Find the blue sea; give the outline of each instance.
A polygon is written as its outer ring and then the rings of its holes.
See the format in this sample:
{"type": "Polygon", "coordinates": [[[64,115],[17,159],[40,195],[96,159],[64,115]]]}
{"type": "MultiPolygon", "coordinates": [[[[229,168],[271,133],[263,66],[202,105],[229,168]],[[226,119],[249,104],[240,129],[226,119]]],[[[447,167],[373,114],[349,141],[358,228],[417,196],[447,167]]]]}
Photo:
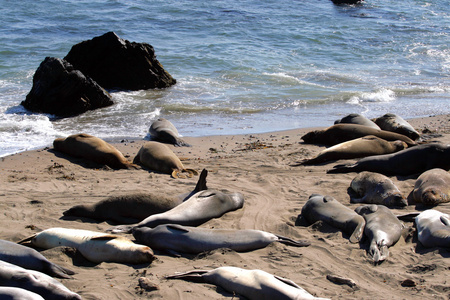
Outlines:
{"type": "Polygon", "coordinates": [[[77,1],[45,0],[0,0],[0,156],[50,145],[55,138],[83,132],[107,139],[130,138],[146,138],[152,120],[162,116],[172,121],[183,136],[193,136],[256,133],[315,126],[327,126],[349,113],[360,113],[368,117],[377,117],[389,111],[408,118],[450,113],[450,0],[368,0],[357,6],[336,6],[329,0],[299,1],[291,0],[195,1],[179,0],[149,1],[81,0],[77,1]],[[75,44],[103,34],[112,30],[122,38],[134,42],[144,42],[152,45],[161,64],[177,80],[177,84],[167,89],[117,92],[111,91],[115,105],[75,117],[52,121],[52,116],[27,112],[20,104],[31,89],[33,76],[40,63],[48,56],[63,58],[75,44]]]}

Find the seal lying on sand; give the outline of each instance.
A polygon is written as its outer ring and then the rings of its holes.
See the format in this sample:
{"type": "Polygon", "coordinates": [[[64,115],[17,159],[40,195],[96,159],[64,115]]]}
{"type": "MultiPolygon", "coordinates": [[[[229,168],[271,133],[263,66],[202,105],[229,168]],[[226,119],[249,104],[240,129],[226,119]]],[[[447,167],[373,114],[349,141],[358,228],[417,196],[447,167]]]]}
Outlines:
{"type": "Polygon", "coordinates": [[[57,300],[64,299],[77,300],[82,298],[79,295],[69,290],[61,283],[55,279],[45,274],[38,271],[25,269],[21,267],[0,260],[0,285],[5,286],[21,288],[38,294],[47,300],[57,300]]]}
{"type": "Polygon", "coordinates": [[[273,275],[261,270],[247,270],[235,267],[221,267],[211,270],[195,270],[165,277],[168,279],[179,279],[205,282],[219,286],[231,293],[236,293],[252,300],[295,299],[324,299],[315,297],[293,282],[288,279],[273,275]]]}
{"type": "Polygon", "coordinates": [[[302,208],[301,215],[303,217],[311,224],[321,220],[322,221],[351,235],[349,239],[351,243],[356,243],[360,241],[362,237],[365,224],[364,218],[349,208],[345,206],[330,196],[324,196],[317,194],[312,194],[302,208]]]}
{"type": "Polygon", "coordinates": [[[362,172],[353,179],[350,185],[351,189],[361,198],[351,197],[351,203],[360,203],[379,204],[392,207],[404,207],[408,205],[407,201],[399,190],[389,178],[379,173],[367,172],[362,172]]]}
{"type": "Polygon", "coordinates": [[[131,232],[133,228],[146,227],[150,227],[152,228],[162,224],[177,224],[189,226],[198,226],[211,219],[220,217],[227,212],[242,208],[244,203],[244,198],[242,194],[238,193],[224,193],[219,191],[209,190],[205,190],[197,193],[182,203],[170,210],[163,213],[157,214],[150,216],[139,223],[131,225],[120,225],[109,229],[109,231],[116,232],[131,232]]]}
{"type": "Polygon", "coordinates": [[[407,144],[404,142],[399,140],[395,141],[389,141],[373,136],[364,136],[366,137],[359,138],[341,143],[328,148],[322,151],[314,158],[305,160],[292,166],[305,165],[312,165],[335,160],[357,158],[390,153],[396,152],[407,148],[407,144]]]}
{"type": "Polygon", "coordinates": [[[443,203],[450,202],[450,173],[442,169],[438,168],[434,168],[427,171],[421,174],[415,183],[414,189],[412,193],[413,199],[416,203],[422,203],[426,205],[437,205],[443,203]]]}
{"type": "Polygon", "coordinates": [[[172,144],[176,146],[186,146],[190,147],[190,145],[181,139],[179,134],[175,126],[168,120],[164,118],[159,118],[150,125],[149,131],[152,139],[162,142],[172,144]]]}
{"type": "Polygon", "coordinates": [[[54,149],[74,157],[86,159],[95,162],[99,164],[106,165],[114,169],[135,169],[140,167],[133,164],[126,159],[121,152],[116,149],[115,147],[101,139],[94,136],[82,133],[69,136],[66,138],[58,138],[54,140],[53,145],[54,149]]]}
{"type": "Polygon", "coordinates": [[[140,149],[134,159],[132,163],[143,165],[151,170],[167,174],[171,174],[175,178],[180,178],[185,177],[181,174],[184,172],[188,173],[187,177],[191,177],[194,175],[198,175],[198,172],[194,170],[185,168],[178,157],[175,154],[167,145],[154,141],[149,141],[144,144],[140,149]]]}
{"type": "Polygon", "coordinates": [[[335,121],[334,124],[355,124],[362,125],[374,128],[379,130],[381,129],[376,123],[364,116],[359,114],[353,113],[352,113],[341,119],[335,121]]]}
{"type": "Polygon", "coordinates": [[[21,243],[30,241],[33,246],[45,249],[48,249],[60,246],[68,246],[76,249],[88,260],[95,263],[106,262],[111,262],[135,264],[146,263],[152,262],[155,258],[151,249],[147,246],[136,244],[127,238],[120,236],[85,230],[77,229],[55,228],[50,228],[21,241],[21,243]]]}
{"type": "Polygon", "coordinates": [[[355,139],[369,135],[373,135],[388,141],[393,141],[400,140],[404,142],[409,146],[416,145],[415,142],[406,136],[393,132],[375,129],[367,126],[355,124],[337,124],[322,130],[311,131],[301,137],[305,143],[312,144],[320,144],[332,146],[343,142],[355,139]]]}
{"type": "Polygon", "coordinates": [[[417,140],[420,136],[420,134],[405,120],[401,117],[395,114],[389,113],[375,119],[374,122],[383,130],[394,132],[407,136],[413,140],[417,140]]]}
{"type": "Polygon", "coordinates": [[[368,171],[380,173],[387,175],[412,175],[419,174],[427,170],[435,168],[441,168],[445,170],[450,169],[450,146],[437,143],[431,143],[429,144],[424,144],[413,147],[391,154],[379,155],[363,158],[354,164],[350,165],[337,165],[332,169],[327,171],[327,173],[342,173],[368,171]]]}
{"type": "Polygon", "coordinates": [[[311,245],[306,241],[295,241],[291,239],[270,233],[258,230],[211,229],[183,226],[178,225],[171,224],[167,225],[159,225],[155,228],[141,227],[133,230],[133,235],[137,241],[154,249],[163,250],[173,253],[188,253],[195,254],[220,248],[228,248],[237,251],[249,251],[265,247],[274,242],[278,242],[293,246],[302,247],[311,245]]]}
{"type": "Polygon", "coordinates": [[[44,298],[38,294],[35,293],[24,289],[23,288],[13,287],[8,287],[0,286],[0,299],[11,300],[44,300],[44,298]]]}
{"type": "Polygon", "coordinates": [[[390,209],[382,205],[370,204],[372,205],[367,205],[361,206],[355,209],[356,212],[364,217],[366,224],[364,231],[365,235],[370,239],[369,253],[372,257],[375,264],[376,263],[383,261],[388,257],[389,253],[388,247],[392,246],[400,239],[404,226],[390,210],[390,209]]]}
{"type": "Polygon", "coordinates": [[[433,209],[429,209],[420,213],[415,219],[415,223],[417,228],[418,234],[418,239],[424,247],[443,247],[450,248],[450,216],[448,215],[433,209]]]}
{"type": "Polygon", "coordinates": [[[131,224],[139,222],[151,215],[161,213],[169,210],[180,204],[196,193],[207,189],[206,182],[207,171],[205,168],[200,175],[196,187],[192,192],[175,197],[170,197],[164,194],[158,193],[136,194],[120,196],[114,196],[98,202],[94,204],[85,204],[77,205],[64,212],[64,216],[72,216],[85,217],[103,221],[110,220],[122,224],[131,224]]]}
{"type": "Polygon", "coordinates": [[[4,240],[0,240],[0,260],[28,269],[39,271],[48,275],[57,277],[62,278],[70,278],[69,274],[70,275],[76,274],[70,270],[57,265],[47,260],[44,256],[34,249],[12,242],[4,240]]]}

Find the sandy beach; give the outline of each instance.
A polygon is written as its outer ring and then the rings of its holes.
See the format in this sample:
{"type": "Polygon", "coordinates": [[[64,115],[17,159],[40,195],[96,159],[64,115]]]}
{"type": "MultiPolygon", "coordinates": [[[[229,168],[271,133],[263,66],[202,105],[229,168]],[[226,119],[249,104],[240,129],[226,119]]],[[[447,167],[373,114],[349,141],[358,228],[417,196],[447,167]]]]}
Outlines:
{"type": "MultiPolygon", "coordinates": [[[[60,279],[63,284],[86,299],[242,299],[214,285],[177,280],[166,280],[165,276],[196,269],[210,269],[222,266],[233,266],[248,269],[258,269],[290,279],[317,297],[339,299],[450,299],[450,250],[442,248],[425,248],[418,243],[416,234],[401,238],[397,244],[390,248],[390,257],[379,265],[374,265],[367,253],[368,245],[367,240],[358,245],[350,243],[346,234],[329,226],[315,226],[299,222],[298,217],[309,196],[314,193],[331,196],[352,209],[360,204],[351,204],[347,190],[356,173],[340,174],[325,174],[336,162],[312,166],[289,166],[294,162],[314,156],[325,147],[301,143],[300,136],[313,129],[303,128],[289,131],[229,136],[183,137],[192,147],[171,147],[186,167],[198,170],[207,169],[209,173],[207,180],[209,188],[243,193],[245,200],[244,207],[207,222],[200,226],[204,228],[257,229],[297,239],[305,239],[311,241],[311,246],[298,248],[276,243],[255,251],[239,252],[223,249],[200,254],[175,257],[156,250],[157,259],[150,264],[130,265],[115,263],[92,264],[75,252],[63,247],[41,251],[50,260],[77,273],[70,279],[60,279]],[[356,287],[336,284],[326,279],[329,274],[350,278],[356,282],[356,287]],[[157,286],[158,290],[148,291],[138,285],[139,277],[146,277],[157,286]],[[416,286],[404,286],[404,280],[411,280],[416,286]]],[[[111,196],[150,192],[176,196],[193,190],[198,178],[175,179],[168,175],[142,170],[112,170],[58,153],[49,148],[24,152],[0,158],[0,209],[2,213],[0,239],[16,242],[43,230],[53,227],[84,229],[104,232],[114,224],[79,218],[63,218],[63,212],[77,204],[97,202],[111,196]]],[[[450,140],[450,114],[419,119],[407,120],[420,132],[439,134],[433,140],[448,144],[450,140]]],[[[145,140],[124,140],[113,143],[131,162],[145,140]]],[[[390,177],[405,196],[413,190],[416,177],[390,177]]],[[[392,209],[397,214],[417,212],[415,204],[402,209],[392,209]]],[[[440,211],[450,214],[450,202],[436,207],[440,211]]],[[[408,226],[413,226],[413,222],[404,222],[408,226]]],[[[132,234],[122,234],[132,239],[132,234]]]]}

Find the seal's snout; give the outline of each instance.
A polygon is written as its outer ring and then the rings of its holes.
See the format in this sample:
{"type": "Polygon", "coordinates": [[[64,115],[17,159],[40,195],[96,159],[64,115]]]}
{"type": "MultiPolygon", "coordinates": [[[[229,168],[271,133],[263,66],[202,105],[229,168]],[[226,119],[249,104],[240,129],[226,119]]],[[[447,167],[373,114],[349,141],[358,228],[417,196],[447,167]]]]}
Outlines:
{"type": "Polygon", "coordinates": [[[436,205],[442,201],[439,200],[440,196],[441,198],[440,193],[433,189],[429,189],[425,191],[424,191],[422,195],[422,200],[423,204],[428,205],[436,205]]]}
{"type": "Polygon", "coordinates": [[[405,208],[408,204],[407,200],[400,194],[394,194],[389,197],[386,202],[388,206],[395,207],[405,208]]]}

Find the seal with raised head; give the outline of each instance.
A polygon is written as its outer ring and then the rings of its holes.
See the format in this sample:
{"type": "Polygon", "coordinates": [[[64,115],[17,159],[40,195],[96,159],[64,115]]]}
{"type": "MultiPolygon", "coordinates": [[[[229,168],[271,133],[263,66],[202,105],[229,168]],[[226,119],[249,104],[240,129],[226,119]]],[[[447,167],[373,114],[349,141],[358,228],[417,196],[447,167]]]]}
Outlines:
{"type": "Polygon", "coordinates": [[[192,169],[186,169],[180,160],[172,150],[166,145],[162,143],[154,141],[149,141],[144,144],[140,149],[134,159],[132,163],[143,165],[151,170],[167,174],[171,174],[174,178],[180,178],[184,177],[182,173],[187,173],[189,178],[194,175],[198,175],[198,172],[192,169]]]}
{"type": "Polygon", "coordinates": [[[378,173],[368,172],[361,172],[353,179],[350,185],[351,189],[356,193],[358,197],[351,196],[350,203],[358,203],[379,204],[391,207],[404,207],[408,205],[407,201],[400,191],[390,179],[384,175],[378,173]]]}
{"type": "Polygon", "coordinates": [[[388,247],[392,246],[400,239],[404,226],[392,212],[390,209],[383,205],[370,204],[370,205],[361,206],[355,209],[357,213],[363,216],[366,222],[364,233],[370,239],[369,253],[372,257],[375,264],[383,261],[388,257],[389,253],[388,247]]]}
{"type": "Polygon", "coordinates": [[[236,210],[242,208],[244,203],[244,198],[242,194],[236,192],[232,193],[228,193],[212,190],[205,190],[197,193],[182,203],[170,210],[163,213],[152,215],[137,224],[127,225],[121,225],[110,228],[109,231],[116,232],[131,232],[134,228],[145,227],[150,227],[152,228],[162,224],[178,224],[188,226],[198,226],[213,218],[218,218],[227,212],[236,210]]]}
{"type": "Polygon", "coordinates": [[[40,253],[34,249],[12,242],[4,240],[0,240],[0,260],[8,262],[24,268],[39,271],[51,276],[62,278],[70,278],[69,274],[70,275],[76,274],[74,272],[68,269],[62,267],[48,260],[40,253]]]}
{"type": "Polygon", "coordinates": [[[388,141],[393,141],[400,140],[404,142],[409,146],[416,145],[416,143],[408,137],[401,134],[388,131],[375,129],[367,126],[355,124],[337,124],[322,130],[311,131],[301,137],[305,143],[312,144],[320,144],[332,146],[337,144],[362,137],[369,135],[373,135],[388,141]]]}
{"type": "Polygon", "coordinates": [[[196,193],[207,189],[206,182],[207,171],[205,168],[201,173],[196,186],[192,192],[172,197],[159,193],[144,193],[110,197],[93,204],[83,204],[77,205],[63,212],[64,216],[70,216],[85,217],[103,221],[107,220],[116,222],[120,224],[131,224],[139,222],[151,215],[161,213],[169,210],[180,204],[196,193]]]}
{"type": "Polygon", "coordinates": [[[450,248],[450,217],[449,215],[433,209],[429,209],[422,212],[415,218],[415,222],[418,233],[418,239],[423,246],[428,248],[431,247],[441,247],[450,248]]]}
{"type": "Polygon", "coordinates": [[[355,124],[362,125],[374,128],[379,130],[381,129],[376,123],[364,116],[359,114],[353,113],[335,121],[334,124],[355,124]]]}
{"type": "Polygon", "coordinates": [[[417,179],[412,193],[413,199],[416,203],[422,203],[426,205],[431,205],[435,206],[441,203],[445,203],[450,202],[450,174],[449,172],[439,168],[435,168],[424,172],[417,179]]]}
{"type": "Polygon", "coordinates": [[[53,141],[53,145],[54,149],[74,157],[86,159],[102,165],[106,165],[114,169],[135,169],[139,167],[128,161],[120,151],[110,144],[99,138],[85,133],[80,133],[69,136],[65,138],[58,138],[53,141]]]}
{"type": "Polygon", "coordinates": [[[148,263],[152,262],[155,258],[152,249],[144,245],[136,244],[126,237],[87,230],[60,228],[50,228],[21,241],[20,243],[30,242],[33,246],[45,249],[48,249],[60,246],[68,246],[76,249],[88,260],[94,263],[107,262],[112,262],[133,264],[148,263]]]}
{"type": "Polygon", "coordinates": [[[55,279],[41,272],[33,270],[29,270],[7,262],[0,260],[0,286],[5,286],[21,288],[35,293],[48,300],[58,300],[62,299],[73,300],[78,300],[82,298],[79,295],[71,291],[61,283],[55,279]]]}
{"type": "Polygon", "coordinates": [[[299,162],[293,166],[318,164],[334,160],[358,158],[376,155],[385,154],[396,152],[407,148],[407,144],[404,142],[399,140],[395,141],[387,141],[375,136],[364,136],[366,137],[359,138],[334,145],[320,152],[316,157],[299,162]]]}
{"type": "Polygon", "coordinates": [[[391,113],[387,113],[381,117],[375,119],[374,122],[383,130],[394,132],[407,136],[413,140],[417,140],[421,135],[413,128],[414,127],[401,117],[395,114],[391,113]]]}
{"type": "Polygon", "coordinates": [[[276,276],[261,270],[248,270],[236,267],[225,266],[210,270],[195,270],[164,277],[167,279],[179,279],[205,282],[219,286],[231,293],[236,293],[252,300],[295,299],[325,299],[323,298],[316,298],[304,289],[288,279],[282,277],[276,276]]]}
{"type": "Polygon", "coordinates": [[[35,293],[24,289],[22,288],[14,287],[10,287],[0,286],[0,299],[11,300],[44,300],[44,298],[38,294],[35,293]]]}
{"type": "Polygon", "coordinates": [[[176,146],[186,146],[190,147],[190,145],[181,139],[177,129],[170,121],[164,118],[159,118],[150,125],[149,131],[152,139],[162,142],[172,144],[176,146]]]}
{"type": "Polygon", "coordinates": [[[327,171],[327,173],[342,173],[368,171],[380,173],[386,175],[411,175],[420,174],[427,170],[435,168],[441,168],[445,170],[450,170],[450,146],[439,143],[421,144],[420,145],[389,154],[379,155],[363,158],[354,164],[338,165],[327,171]]]}
{"type": "Polygon", "coordinates": [[[296,241],[286,237],[259,230],[208,229],[171,224],[167,225],[159,225],[154,228],[145,227],[135,228],[132,233],[137,242],[144,244],[154,249],[163,250],[172,253],[186,253],[195,254],[220,248],[228,248],[240,252],[253,250],[265,247],[274,242],[279,242],[288,245],[300,247],[308,246],[311,244],[306,241],[296,241]]]}
{"type": "Polygon", "coordinates": [[[356,212],[345,206],[332,197],[330,196],[325,196],[318,194],[312,194],[302,208],[301,215],[304,218],[311,224],[312,224],[318,221],[322,221],[345,232],[350,235],[349,241],[352,243],[356,243],[360,241],[362,237],[365,224],[364,218],[356,213],[356,212]]]}

